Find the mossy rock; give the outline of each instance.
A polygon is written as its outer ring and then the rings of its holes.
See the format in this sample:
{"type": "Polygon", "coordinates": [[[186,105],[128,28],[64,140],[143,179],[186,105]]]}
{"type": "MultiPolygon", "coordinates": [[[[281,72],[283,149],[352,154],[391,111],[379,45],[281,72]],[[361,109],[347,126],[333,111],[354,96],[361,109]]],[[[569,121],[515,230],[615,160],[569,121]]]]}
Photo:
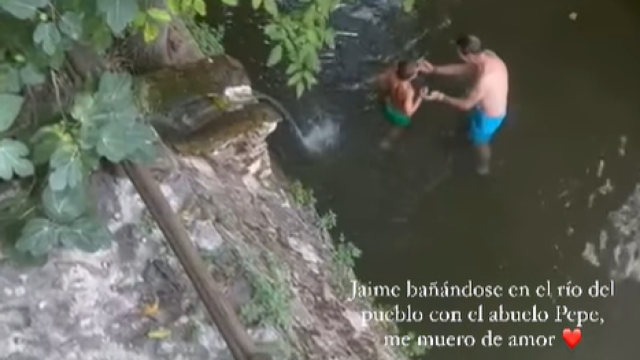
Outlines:
{"type": "Polygon", "coordinates": [[[196,155],[206,156],[210,154],[218,148],[229,142],[244,136],[249,137],[253,134],[259,134],[265,127],[268,123],[275,123],[282,119],[281,115],[268,105],[260,103],[256,103],[247,106],[243,109],[225,114],[212,121],[208,122],[202,127],[192,133],[181,138],[175,137],[169,141],[181,154],[196,155]]]}
{"type": "Polygon", "coordinates": [[[144,90],[144,100],[152,112],[167,112],[192,100],[199,97],[217,97],[222,99],[226,97],[225,92],[228,88],[244,86],[250,87],[251,83],[242,64],[227,55],[222,55],[210,59],[206,59],[177,67],[168,67],[142,76],[137,79],[137,87],[144,90]]]}

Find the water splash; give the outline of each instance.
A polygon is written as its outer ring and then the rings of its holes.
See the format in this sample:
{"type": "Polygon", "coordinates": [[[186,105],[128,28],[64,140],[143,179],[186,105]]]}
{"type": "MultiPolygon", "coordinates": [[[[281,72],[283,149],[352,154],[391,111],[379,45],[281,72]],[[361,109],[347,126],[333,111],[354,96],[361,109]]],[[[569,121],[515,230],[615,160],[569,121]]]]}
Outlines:
{"type": "Polygon", "coordinates": [[[322,114],[320,113],[306,120],[306,123],[310,124],[308,128],[302,129],[293,118],[290,118],[289,124],[291,125],[291,129],[295,135],[307,152],[317,155],[321,154],[332,148],[338,143],[340,131],[340,126],[338,121],[327,114],[322,114]]]}
{"type": "Polygon", "coordinates": [[[338,143],[340,130],[339,124],[330,118],[324,117],[313,122],[308,131],[300,137],[300,139],[306,150],[315,154],[320,154],[334,147],[338,143]]]}

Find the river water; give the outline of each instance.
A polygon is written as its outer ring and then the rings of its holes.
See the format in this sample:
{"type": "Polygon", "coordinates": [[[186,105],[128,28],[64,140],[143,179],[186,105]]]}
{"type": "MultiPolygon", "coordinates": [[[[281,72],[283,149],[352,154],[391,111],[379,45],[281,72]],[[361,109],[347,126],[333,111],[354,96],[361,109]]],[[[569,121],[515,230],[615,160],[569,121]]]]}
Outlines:
{"type": "MultiPolygon", "coordinates": [[[[637,90],[640,77],[640,6],[632,0],[476,0],[472,1],[430,0],[420,5],[414,15],[403,15],[393,3],[381,1],[345,7],[336,15],[335,26],[341,33],[336,51],[325,53],[321,85],[298,101],[286,87],[281,69],[269,70],[260,65],[268,51],[247,8],[223,16],[228,22],[225,48],[246,65],[257,88],[281,100],[293,114],[296,121],[316,148],[324,139],[334,142],[318,154],[306,150],[289,126],[281,126],[271,144],[286,174],[313,188],[321,209],[331,209],[338,214],[339,230],[364,251],[355,271],[361,280],[384,284],[445,282],[462,283],[470,279],[477,283],[526,284],[532,287],[548,279],[558,286],[569,281],[587,286],[595,279],[609,280],[609,271],[585,261],[582,254],[587,242],[598,243],[600,232],[609,222],[606,214],[621,207],[638,183],[640,112],[637,90]],[[510,108],[506,124],[495,141],[493,174],[484,178],[474,175],[467,146],[454,135],[464,115],[443,105],[429,103],[420,109],[413,126],[389,152],[380,151],[378,144],[388,128],[358,83],[375,73],[381,64],[377,59],[400,55],[425,56],[436,63],[456,60],[451,41],[460,32],[472,32],[506,60],[511,72],[510,108]]],[[[571,322],[515,324],[406,324],[402,329],[422,334],[471,334],[479,337],[489,329],[503,335],[556,334],[555,346],[544,348],[444,348],[431,350],[429,359],[605,359],[638,359],[640,346],[634,327],[640,319],[640,291],[635,281],[620,281],[613,299],[509,299],[482,301],[486,308],[502,303],[511,309],[529,309],[534,303],[553,314],[553,305],[564,304],[576,309],[601,311],[605,319],[604,325],[583,325],[583,342],[571,351],[561,341],[561,330],[571,322]]],[[[400,299],[386,301],[426,311],[445,309],[472,310],[480,300],[458,299],[400,299]]],[[[454,93],[461,91],[463,83],[444,79],[427,79],[430,86],[454,93]]]]}

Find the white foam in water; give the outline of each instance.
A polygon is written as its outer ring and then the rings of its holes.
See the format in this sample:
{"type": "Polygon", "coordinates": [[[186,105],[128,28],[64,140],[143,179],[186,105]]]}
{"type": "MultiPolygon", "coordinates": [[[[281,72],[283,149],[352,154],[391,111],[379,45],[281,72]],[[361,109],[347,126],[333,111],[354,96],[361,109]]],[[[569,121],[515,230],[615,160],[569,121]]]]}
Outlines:
{"type": "Polygon", "coordinates": [[[301,131],[297,133],[303,145],[308,152],[319,154],[331,148],[337,144],[339,137],[340,126],[330,118],[324,117],[314,119],[313,123],[307,131],[301,131]]]}

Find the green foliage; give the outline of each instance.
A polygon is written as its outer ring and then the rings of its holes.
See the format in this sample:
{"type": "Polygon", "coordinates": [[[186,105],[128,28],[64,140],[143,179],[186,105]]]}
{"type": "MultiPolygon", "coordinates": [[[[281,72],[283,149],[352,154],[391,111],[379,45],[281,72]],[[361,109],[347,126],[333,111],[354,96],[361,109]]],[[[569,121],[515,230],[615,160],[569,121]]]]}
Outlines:
{"type": "Polygon", "coordinates": [[[60,112],[49,119],[41,119],[35,124],[21,114],[28,103],[25,96],[30,87],[47,86],[61,99],[60,83],[62,66],[67,50],[76,44],[88,45],[99,54],[104,54],[118,37],[142,33],[146,41],[152,41],[159,33],[159,29],[174,17],[189,14],[205,15],[204,0],[166,0],[165,5],[137,0],[0,0],[0,107],[3,111],[0,115],[0,179],[12,183],[31,184],[21,198],[12,198],[10,204],[0,203],[0,230],[4,237],[15,247],[3,249],[3,253],[14,253],[24,256],[39,257],[58,247],[71,247],[91,252],[109,246],[109,234],[94,216],[91,199],[87,192],[88,176],[104,162],[115,163],[126,161],[145,162],[154,160],[156,132],[144,122],[133,92],[131,75],[123,72],[105,72],[95,79],[89,79],[74,96],[71,108],[59,101],[60,112]]]}
{"type": "Polygon", "coordinates": [[[319,52],[325,47],[333,48],[335,44],[335,32],[328,24],[329,16],[341,0],[316,0],[307,2],[304,7],[285,14],[279,11],[275,0],[253,1],[254,7],[262,9],[272,16],[272,21],[264,27],[264,32],[274,45],[267,59],[267,66],[274,66],[284,61],[287,63],[286,73],[289,77],[287,84],[295,89],[297,96],[300,97],[304,91],[309,89],[318,82],[314,77],[320,70],[319,52]]]}
{"type": "Polygon", "coordinates": [[[20,177],[25,177],[33,175],[34,171],[34,165],[26,158],[29,153],[29,150],[26,145],[19,141],[8,139],[2,139],[0,142],[0,178],[7,181],[13,178],[14,174],[20,177]]]}
{"type": "MultiPolygon", "coordinates": [[[[272,67],[281,63],[286,67],[287,85],[295,89],[296,94],[299,98],[305,91],[317,84],[316,75],[321,69],[319,54],[325,48],[335,48],[336,32],[328,23],[332,12],[337,9],[344,0],[307,0],[298,3],[294,10],[286,12],[281,11],[276,0],[251,0],[252,8],[268,14],[269,20],[262,30],[273,45],[266,61],[267,66],[272,67]]],[[[415,0],[402,0],[403,11],[409,12],[413,10],[415,0]]],[[[233,6],[237,4],[237,0],[220,0],[224,4],[233,6]]]]}
{"type": "Polygon", "coordinates": [[[104,18],[111,31],[116,35],[121,35],[127,27],[135,18],[138,14],[139,8],[137,0],[97,0],[97,10],[104,18]]]}
{"type": "MultiPolygon", "coordinates": [[[[109,245],[109,235],[91,214],[87,206],[86,186],[87,176],[98,167],[101,157],[116,164],[125,160],[137,161],[142,153],[152,158],[156,136],[151,127],[139,121],[139,113],[134,104],[131,76],[125,73],[106,72],[100,78],[96,90],[77,93],[71,112],[59,122],[41,127],[30,140],[33,149],[33,164],[23,158],[31,167],[29,175],[33,174],[34,163],[48,170],[41,198],[40,211],[28,220],[15,246],[18,251],[27,252],[34,256],[40,256],[57,247],[71,247],[90,252],[99,250],[109,245]]],[[[27,174],[26,164],[24,169],[14,166],[14,172],[20,176],[27,174]]],[[[28,148],[22,143],[22,149],[14,150],[14,154],[26,155],[28,148]]],[[[13,165],[19,163],[14,157],[13,165]]]]}
{"type": "Polygon", "coordinates": [[[305,188],[300,181],[294,181],[290,187],[290,191],[293,201],[297,204],[301,206],[306,206],[311,207],[315,206],[316,202],[313,190],[305,188]]]}
{"type": "Polygon", "coordinates": [[[411,340],[410,340],[408,345],[400,347],[403,354],[409,358],[418,358],[423,356],[428,352],[428,347],[419,345],[418,342],[418,336],[413,332],[407,332],[405,336],[409,336],[411,340]]]}
{"type": "Polygon", "coordinates": [[[224,54],[224,48],[222,44],[222,40],[224,36],[224,28],[221,26],[215,28],[202,21],[197,21],[194,17],[186,16],[183,17],[183,21],[199,48],[206,56],[211,57],[218,55],[224,54]]]}
{"type": "Polygon", "coordinates": [[[286,275],[280,265],[270,255],[266,259],[267,271],[262,271],[256,268],[250,263],[245,264],[245,274],[252,288],[253,292],[250,302],[244,305],[241,309],[240,315],[245,323],[260,325],[270,325],[280,329],[287,329],[291,320],[291,306],[292,296],[289,284],[288,285],[286,275]]]}
{"type": "MultiPolygon", "coordinates": [[[[220,249],[213,253],[204,254],[204,258],[210,261],[215,267],[210,271],[223,278],[230,279],[235,282],[239,277],[246,280],[251,289],[251,299],[240,308],[240,316],[245,323],[251,325],[268,325],[284,331],[288,330],[291,320],[291,305],[293,297],[288,279],[287,269],[282,263],[277,262],[273,255],[266,250],[261,252],[243,243],[226,243],[220,249]]],[[[218,281],[226,281],[219,278],[218,281]]]]}
{"type": "Polygon", "coordinates": [[[340,290],[346,293],[350,287],[350,283],[354,276],[353,270],[355,266],[355,262],[361,255],[361,250],[351,243],[346,240],[343,234],[341,234],[335,247],[332,256],[333,273],[336,284],[340,290]]]}
{"type": "Polygon", "coordinates": [[[0,114],[0,131],[5,131],[12,126],[15,120],[21,109],[24,102],[24,97],[8,93],[3,93],[5,94],[0,94],[0,108],[2,108],[2,112],[0,114]]]}
{"type": "Polygon", "coordinates": [[[320,227],[324,230],[328,231],[336,227],[337,223],[337,215],[331,210],[330,210],[320,218],[320,227]]]}

